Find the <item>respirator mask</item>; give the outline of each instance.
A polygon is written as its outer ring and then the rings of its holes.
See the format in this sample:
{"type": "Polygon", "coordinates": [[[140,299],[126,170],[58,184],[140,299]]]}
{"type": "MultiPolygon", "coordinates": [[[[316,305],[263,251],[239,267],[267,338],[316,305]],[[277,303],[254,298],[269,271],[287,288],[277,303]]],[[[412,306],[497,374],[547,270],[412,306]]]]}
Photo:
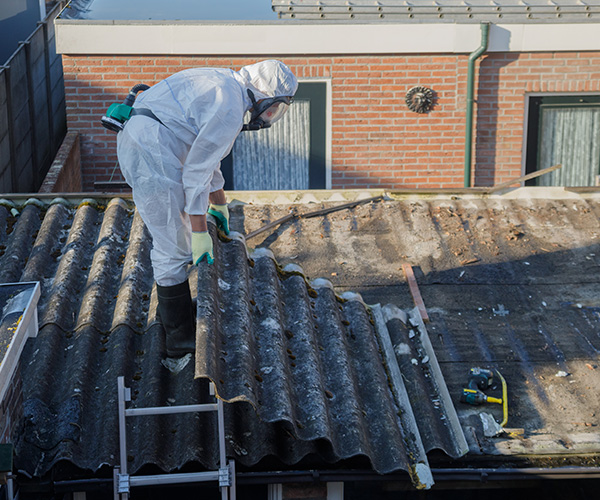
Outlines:
{"type": "Polygon", "coordinates": [[[252,104],[252,109],[249,123],[243,125],[242,131],[253,130],[259,130],[264,128],[268,128],[285,114],[289,107],[292,101],[291,97],[285,96],[263,99],[258,103],[252,91],[248,88],[247,92],[252,104]]]}

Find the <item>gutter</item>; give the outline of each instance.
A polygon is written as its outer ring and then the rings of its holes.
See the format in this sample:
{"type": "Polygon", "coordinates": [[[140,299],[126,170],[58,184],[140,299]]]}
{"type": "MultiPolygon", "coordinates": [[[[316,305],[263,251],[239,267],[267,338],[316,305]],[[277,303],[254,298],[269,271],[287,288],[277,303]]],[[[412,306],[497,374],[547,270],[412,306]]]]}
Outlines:
{"type": "Polygon", "coordinates": [[[474,93],[475,67],[475,61],[488,49],[490,22],[480,23],[481,31],[481,46],[469,55],[467,82],[467,97],[466,120],[465,143],[464,185],[465,188],[471,187],[472,148],[473,136],[473,115],[474,93]]]}
{"type": "MultiPolygon", "coordinates": [[[[600,470],[596,467],[565,467],[563,468],[510,468],[506,469],[484,468],[431,468],[435,482],[465,481],[477,483],[484,483],[488,481],[524,481],[544,479],[548,480],[571,479],[600,479],[600,470]]],[[[308,482],[315,481],[324,482],[401,481],[410,482],[407,474],[395,474],[382,475],[372,471],[365,470],[321,471],[313,471],[265,472],[249,472],[236,474],[236,480],[238,484],[262,484],[292,482],[308,482]]]]}
{"type": "MultiPolygon", "coordinates": [[[[596,467],[576,467],[537,468],[431,468],[435,482],[467,481],[473,486],[492,481],[506,481],[559,480],[600,479],[600,469],[596,467]]],[[[362,482],[367,481],[386,482],[411,482],[407,473],[397,473],[382,475],[370,470],[332,470],[326,471],[308,470],[303,471],[241,472],[236,473],[236,483],[240,485],[327,482],[362,482]]],[[[90,478],[77,480],[55,481],[45,486],[56,493],[91,491],[112,491],[113,485],[113,479],[90,478]]],[[[505,487],[515,487],[510,484],[505,487]]]]}

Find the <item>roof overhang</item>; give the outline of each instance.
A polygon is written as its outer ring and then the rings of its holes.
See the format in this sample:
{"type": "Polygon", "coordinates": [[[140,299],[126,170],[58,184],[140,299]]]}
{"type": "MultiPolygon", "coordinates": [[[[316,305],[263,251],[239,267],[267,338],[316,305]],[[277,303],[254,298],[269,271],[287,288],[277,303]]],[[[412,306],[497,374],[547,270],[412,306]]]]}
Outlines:
{"type": "MultiPolygon", "coordinates": [[[[474,200],[481,199],[497,200],[502,199],[555,200],[578,199],[600,200],[600,187],[585,187],[515,186],[492,192],[489,187],[460,188],[403,189],[392,190],[369,188],[362,189],[318,190],[226,191],[229,203],[236,203],[260,205],[284,204],[306,204],[330,202],[342,203],[381,196],[397,200],[452,200],[457,198],[474,200]]],[[[5,206],[9,210],[30,204],[46,207],[55,204],[63,204],[69,206],[88,204],[95,205],[99,199],[105,201],[114,198],[132,201],[132,193],[104,192],[92,193],[81,193],[8,193],[0,194],[0,206],[5,206]]]]}
{"type": "MultiPolygon", "coordinates": [[[[113,55],[174,55],[220,56],[243,55],[262,56],[275,54],[283,56],[309,55],[380,54],[470,53],[480,45],[481,33],[479,24],[429,23],[410,24],[402,23],[356,23],[277,21],[266,22],[214,23],[186,21],[111,21],[69,20],[56,18],[56,51],[61,54],[76,55],[108,54],[113,55]]],[[[491,26],[488,52],[585,51],[600,50],[599,23],[586,23],[560,24],[540,23],[536,24],[495,24],[491,26]]]]}

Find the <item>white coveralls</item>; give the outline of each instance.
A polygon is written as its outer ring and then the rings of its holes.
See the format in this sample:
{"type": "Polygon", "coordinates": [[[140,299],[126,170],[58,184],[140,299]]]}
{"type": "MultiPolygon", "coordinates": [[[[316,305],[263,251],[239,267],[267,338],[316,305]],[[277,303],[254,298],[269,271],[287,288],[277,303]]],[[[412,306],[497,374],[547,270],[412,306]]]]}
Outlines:
{"type": "Polygon", "coordinates": [[[143,115],[134,115],[117,137],[117,152],[120,166],[126,181],[132,187],[134,203],[153,238],[153,248],[151,254],[155,280],[160,286],[172,286],[185,282],[191,258],[191,227],[188,215],[201,215],[207,212],[210,194],[223,188],[224,180],[220,170],[220,162],[230,151],[237,136],[242,128],[244,115],[252,106],[246,90],[250,89],[258,100],[270,97],[293,96],[297,89],[297,80],[289,68],[279,61],[270,60],[243,67],[239,72],[228,69],[200,68],[186,70],[175,74],[151,87],[136,99],[134,107],[150,109],[162,123],[143,115]]]}

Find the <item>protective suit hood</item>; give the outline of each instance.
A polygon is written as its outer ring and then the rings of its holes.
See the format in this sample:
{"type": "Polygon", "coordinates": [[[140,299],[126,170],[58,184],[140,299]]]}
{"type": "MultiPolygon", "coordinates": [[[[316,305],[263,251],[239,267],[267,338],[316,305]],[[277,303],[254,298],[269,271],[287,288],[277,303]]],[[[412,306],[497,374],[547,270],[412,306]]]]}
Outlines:
{"type": "Polygon", "coordinates": [[[288,96],[292,97],[296,93],[298,86],[297,79],[290,69],[283,63],[277,60],[267,60],[243,67],[235,74],[236,79],[247,89],[251,90],[257,100],[273,97],[288,96]]]}

